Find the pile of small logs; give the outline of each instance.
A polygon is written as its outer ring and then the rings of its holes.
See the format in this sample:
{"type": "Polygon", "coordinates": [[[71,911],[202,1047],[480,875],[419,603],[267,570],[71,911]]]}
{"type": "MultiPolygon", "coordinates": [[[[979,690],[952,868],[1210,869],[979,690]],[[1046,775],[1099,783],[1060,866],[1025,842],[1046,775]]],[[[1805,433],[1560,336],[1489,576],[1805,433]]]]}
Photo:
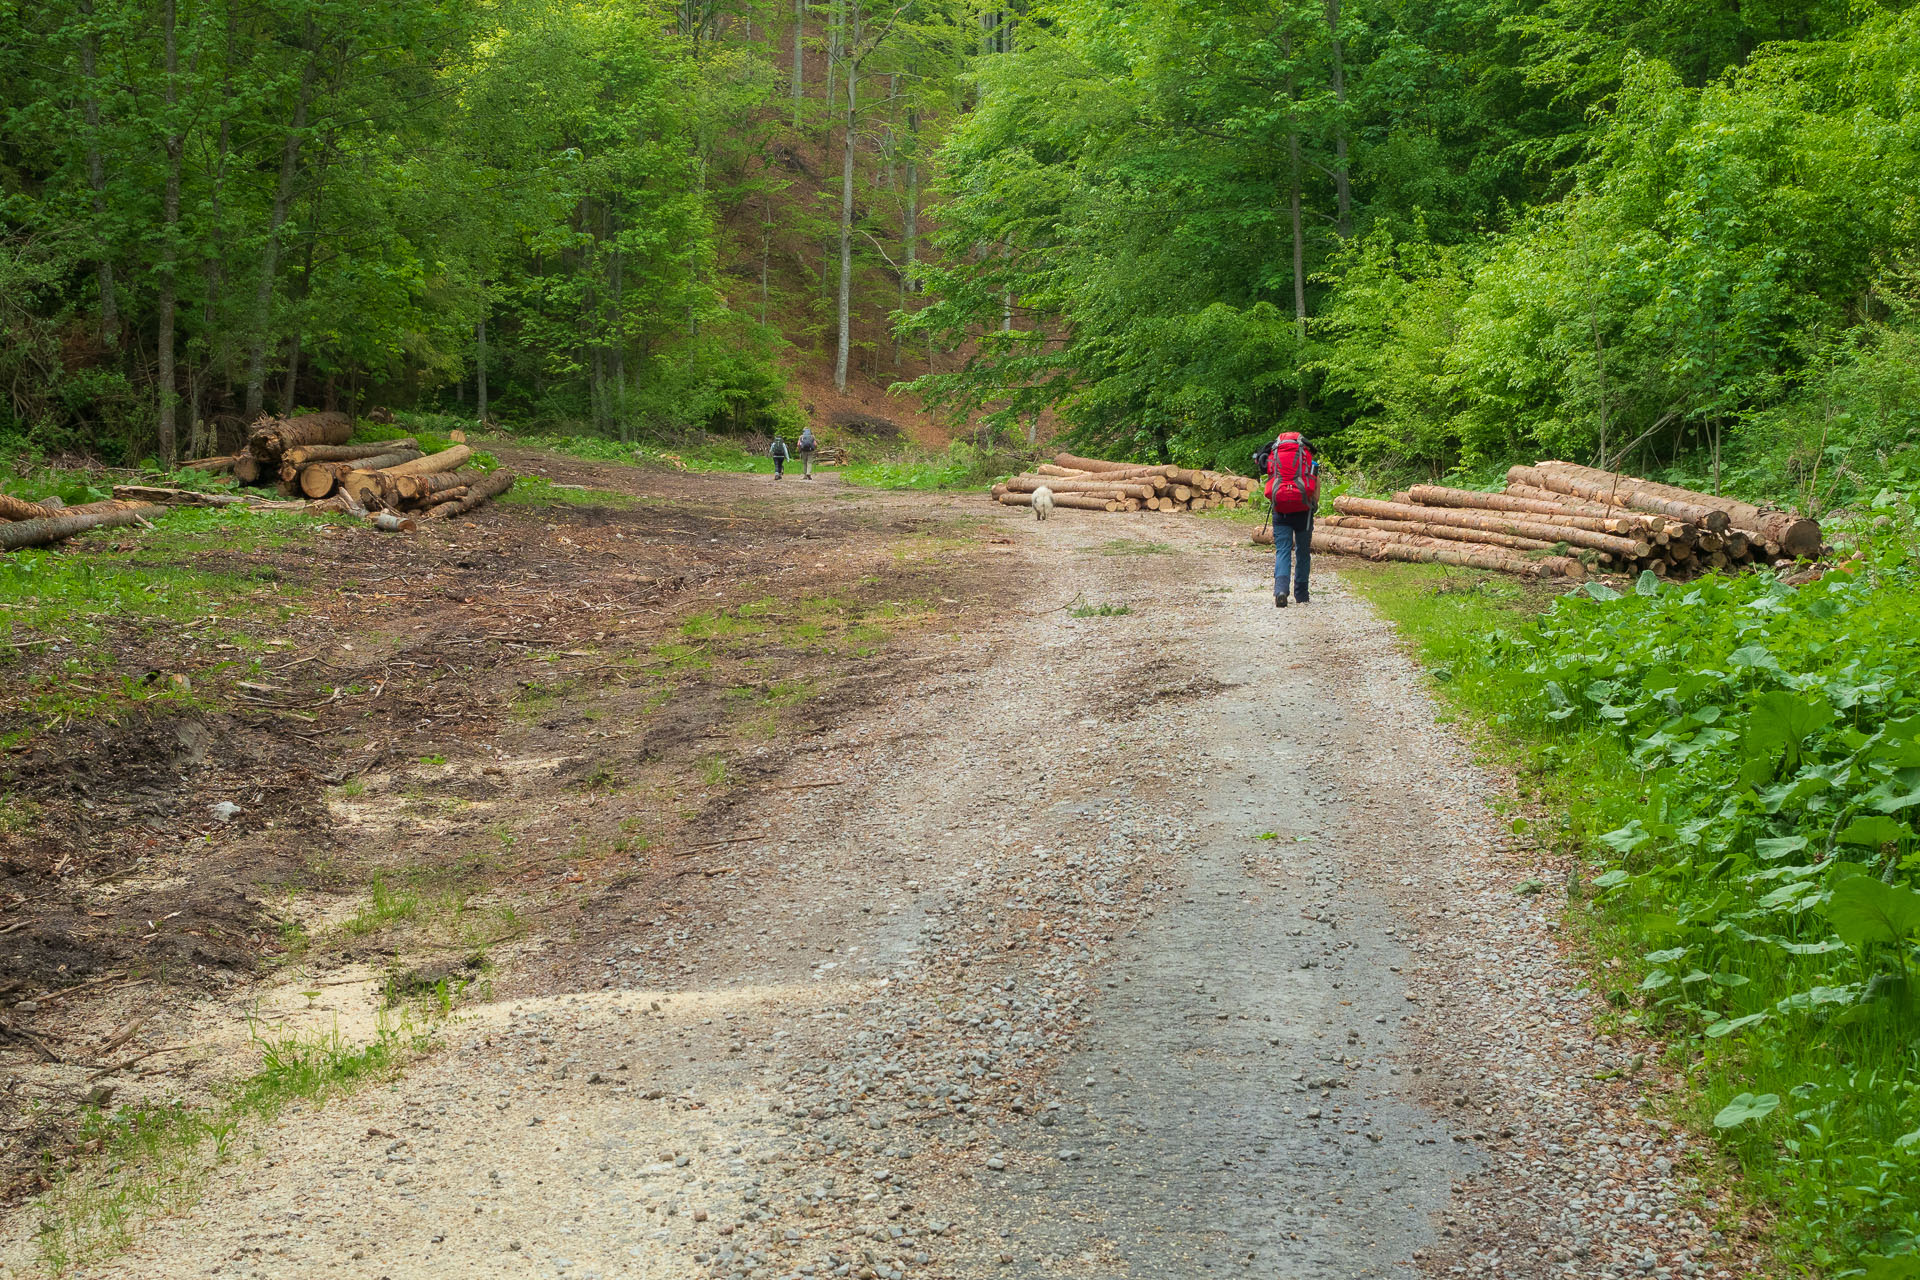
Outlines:
{"type": "Polygon", "coordinates": [[[1148,466],[1083,458],[1060,452],[1051,463],[992,487],[991,498],[1006,505],[1031,506],[1034,491],[1047,487],[1056,507],[1107,512],[1149,511],[1178,512],[1249,506],[1257,481],[1226,473],[1169,466],[1148,466]]]}
{"type": "Polygon", "coordinates": [[[1394,495],[1391,502],[1344,496],[1334,499],[1335,513],[1316,520],[1313,550],[1386,559],[1451,564],[1543,577],[1583,578],[1591,573],[1654,574],[1662,578],[1687,579],[1706,572],[1733,571],[1758,563],[1781,565],[1820,554],[1822,538],[1818,523],[1789,511],[1763,509],[1739,501],[1564,462],[1553,461],[1510,468],[1506,490],[1494,493],[1422,485],[1394,495]]]}
{"type": "Polygon", "coordinates": [[[231,473],[241,485],[277,482],[283,495],[311,499],[314,510],[350,513],[394,513],[398,518],[378,524],[383,529],[413,528],[407,514],[439,519],[464,514],[510,487],[515,477],[505,472],[478,473],[458,471],[474,454],[464,442],[427,454],[413,437],[352,445],[353,423],[345,413],[325,412],[288,418],[261,417],[251,429],[245,449],[231,458],[196,459],[183,464],[184,468],[231,473]]]}

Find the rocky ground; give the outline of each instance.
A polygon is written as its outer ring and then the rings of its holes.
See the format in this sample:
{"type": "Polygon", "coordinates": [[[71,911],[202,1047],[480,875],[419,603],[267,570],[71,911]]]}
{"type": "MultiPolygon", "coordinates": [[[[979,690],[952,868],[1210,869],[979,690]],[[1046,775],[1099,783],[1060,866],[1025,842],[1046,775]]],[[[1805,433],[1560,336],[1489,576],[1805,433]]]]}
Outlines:
{"type": "MultiPolygon", "coordinates": [[[[249,1129],[188,1211],[138,1229],[130,1250],[86,1269],[95,1276],[1023,1277],[1748,1276],[1752,1246],[1699,1182],[1705,1163],[1694,1138],[1665,1121],[1648,1045],[1613,1040],[1560,932],[1567,869],[1513,846],[1494,804],[1504,792],[1443,724],[1385,625],[1329,570],[1309,608],[1273,609],[1265,559],[1223,520],[1059,514],[1046,524],[972,500],[850,494],[831,483],[781,490],[779,519],[806,523],[806,503],[967,535],[950,568],[971,606],[921,626],[886,655],[880,695],[832,683],[792,735],[740,747],[732,765],[759,785],[704,816],[647,879],[610,888],[512,952],[490,998],[460,1006],[398,1078],[249,1129]]],[[[371,1026],[379,984],[352,969],[300,1016],[371,1026]]],[[[31,1202],[14,1213],[4,1275],[38,1266],[31,1202]]],[[[484,767],[515,771],[514,743],[497,741],[484,767]]],[[[619,734],[619,705],[592,732],[619,734]]]]}

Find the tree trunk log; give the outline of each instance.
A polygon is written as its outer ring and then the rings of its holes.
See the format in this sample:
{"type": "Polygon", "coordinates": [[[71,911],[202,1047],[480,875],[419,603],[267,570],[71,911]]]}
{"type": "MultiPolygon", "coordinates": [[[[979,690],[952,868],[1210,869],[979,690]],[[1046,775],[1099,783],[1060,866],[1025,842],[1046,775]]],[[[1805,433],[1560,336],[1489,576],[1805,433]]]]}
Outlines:
{"type": "Polygon", "coordinates": [[[1133,498],[1144,499],[1155,495],[1154,489],[1148,485],[1094,480],[1082,481],[1042,476],[1015,476],[1005,482],[1006,490],[1013,492],[1032,492],[1041,487],[1049,488],[1056,496],[1069,493],[1114,498],[1133,498]]]}
{"type": "Polygon", "coordinates": [[[17,521],[52,518],[62,513],[62,508],[56,504],[52,505],[31,502],[4,494],[0,494],[0,520],[17,521]]]}
{"type": "Polygon", "coordinates": [[[404,452],[416,457],[422,456],[417,440],[408,438],[356,444],[307,445],[288,449],[282,456],[282,467],[290,465],[297,470],[310,463],[356,461],[404,452]]]}
{"type": "Polygon", "coordinates": [[[1563,462],[1541,463],[1537,470],[1573,477],[1598,486],[1621,486],[1645,496],[1680,503],[1693,504],[1723,513],[1727,523],[1707,526],[1718,534],[1730,526],[1778,543],[1788,554],[1803,558],[1817,557],[1823,537],[1817,522],[1788,511],[1770,510],[1732,499],[1563,462]]]}
{"type": "Polygon", "coordinates": [[[1354,532],[1322,532],[1316,529],[1312,537],[1312,549],[1315,553],[1352,555],[1374,560],[1385,559],[1422,563],[1436,563],[1491,570],[1538,578],[1585,578],[1585,569],[1577,561],[1563,557],[1547,557],[1534,560],[1506,551],[1454,549],[1442,545],[1422,546],[1354,532]]]}
{"type": "Polygon", "coordinates": [[[1557,468],[1537,467],[1513,467],[1508,472],[1508,482],[1529,485],[1596,501],[1669,516],[1719,532],[1728,527],[1730,519],[1726,512],[1694,502],[1677,500],[1626,484],[1612,481],[1598,482],[1557,468]]]}
{"type": "Polygon", "coordinates": [[[457,501],[433,506],[424,514],[427,519],[447,519],[468,513],[494,497],[509,490],[518,477],[502,468],[471,482],[467,496],[457,501]]]}
{"type": "Polygon", "coordinates": [[[290,449],[314,445],[342,445],[350,439],[353,429],[352,421],[346,414],[338,412],[323,412],[284,419],[264,418],[255,423],[248,437],[247,449],[268,473],[276,471],[283,455],[290,449]]]}
{"type": "Polygon", "coordinates": [[[0,551],[48,545],[94,528],[120,527],[140,523],[145,513],[157,513],[158,508],[142,503],[116,503],[111,511],[96,509],[108,504],[88,504],[93,510],[74,508],[55,516],[23,520],[8,524],[0,524],[0,551]]]}
{"type": "MultiPolygon", "coordinates": [[[[1053,498],[1055,507],[1106,512],[1121,510],[1121,501],[1092,496],[1073,494],[1059,494],[1053,498]]],[[[1030,507],[1032,503],[1032,494],[1028,492],[1004,492],[996,499],[1003,504],[1030,507]]]]}
{"type": "Polygon", "coordinates": [[[453,445],[447,449],[434,453],[430,453],[412,461],[384,469],[390,476],[415,476],[455,470],[473,457],[473,450],[468,445],[453,445]]]}
{"type": "Polygon", "coordinates": [[[213,473],[232,472],[236,463],[236,457],[229,455],[194,459],[183,461],[180,465],[181,469],[201,470],[213,473]]]}
{"type": "Polygon", "coordinates": [[[425,505],[430,508],[439,506],[447,503],[460,501],[469,495],[471,487],[463,483],[462,485],[442,491],[433,495],[427,499],[425,505]]]}
{"type": "MultiPolygon", "coordinates": [[[[1519,497],[1508,494],[1471,491],[1422,485],[1408,490],[1408,500],[1413,505],[1448,508],[1475,509],[1545,517],[1595,531],[1625,536],[1663,534],[1667,527],[1666,519],[1660,516],[1623,510],[1607,515],[1572,510],[1566,503],[1519,497]]],[[[1581,504],[1602,511],[1607,510],[1597,504],[1581,504]]]]}
{"type": "Polygon", "coordinates": [[[1335,514],[1318,518],[1315,525],[1338,529],[1371,530],[1382,534],[1497,546],[1518,551],[1545,551],[1562,544],[1556,541],[1524,537],[1498,532],[1422,522],[1386,520],[1369,517],[1335,514]]]}
{"type": "Polygon", "coordinates": [[[1648,542],[1585,529],[1537,517],[1531,518],[1501,513],[1412,506],[1343,496],[1335,500],[1335,509],[1342,514],[1366,516],[1381,519],[1444,524],[1574,545],[1609,553],[1625,560],[1648,557],[1652,549],[1648,542]]]}
{"type": "Polygon", "coordinates": [[[452,489],[468,487],[474,477],[448,472],[420,476],[402,475],[397,477],[394,483],[401,499],[406,502],[419,503],[452,489]]]}
{"type": "Polygon", "coordinates": [[[188,506],[214,508],[239,505],[249,505],[254,500],[231,494],[210,494],[197,491],[166,487],[135,485],[114,485],[112,491],[115,501],[132,503],[145,503],[160,506],[188,506]]]}
{"type": "Polygon", "coordinates": [[[316,499],[324,497],[331,493],[356,471],[379,471],[384,468],[401,465],[424,457],[416,450],[408,449],[372,457],[359,462],[314,462],[302,467],[298,475],[300,489],[307,497],[316,499]]]}
{"type": "Polygon", "coordinates": [[[1053,459],[1054,464],[1062,467],[1098,473],[1131,470],[1140,464],[1114,462],[1076,457],[1066,453],[1057,453],[1053,459]]]}

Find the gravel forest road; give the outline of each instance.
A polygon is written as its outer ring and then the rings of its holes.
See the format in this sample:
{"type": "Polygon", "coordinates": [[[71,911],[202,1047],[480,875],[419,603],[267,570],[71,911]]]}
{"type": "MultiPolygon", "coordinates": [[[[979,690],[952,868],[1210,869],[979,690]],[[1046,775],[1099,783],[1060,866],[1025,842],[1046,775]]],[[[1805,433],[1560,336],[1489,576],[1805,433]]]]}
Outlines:
{"type": "Polygon", "coordinates": [[[557,1277],[1287,1277],[1739,1275],[1690,1176],[1691,1141],[1642,1102],[1659,1084],[1593,1026],[1602,1006],[1563,957],[1556,929],[1564,871],[1508,846],[1490,804],[1501,791],[1441,724],[1386,625],[1326,572],[1311,608],[1273,609],[1266,560],[1223,521],[1171,518],[1147,524],[1062,512],[1047,524],[971,501],[914,499],[938,519],[988,519],[1005,539],[1006,609],[921,662],[908,692],[836,723],[814,758],[825,787],[789,789],[688,872],[756,864],[758,877],[715,881],[708,899],[634,916],[595,961],[545,994],[468,1006],[443,1027],[437,1047],[393,1083],[283,1117],[213,1180],[196,1209],[143,1231],[131,1252],[87,1272],[98,1276],[557,1277]],[[1075,617],[1076,600],[1129,610],[1075,617]]]}

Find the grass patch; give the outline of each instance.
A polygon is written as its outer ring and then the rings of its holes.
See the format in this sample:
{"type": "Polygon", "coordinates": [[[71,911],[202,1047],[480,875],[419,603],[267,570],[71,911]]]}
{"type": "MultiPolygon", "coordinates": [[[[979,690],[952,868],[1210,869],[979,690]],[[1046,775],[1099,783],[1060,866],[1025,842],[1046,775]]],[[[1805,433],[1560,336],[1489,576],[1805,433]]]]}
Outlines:
{"type": "Polygon", "coordinates": [[[1096,605],[1088,603],[1077,606],[1071,610],[1071,616],[1077,618],[1102,617],[1116,617],[1130,615],[1132,611],[1129,605],[1122,604],[1104,603],[1096,605]]]}
{"type": "Polygon", "coordinates": [[[1100,554],[1108,556],[1126,556],[1169,555],[1177,553],[1171,544],[1155,541],[1122,538],[1109,540],[1097,548],[1100,554]]]}
{"type": "Polygon", "coordinates": [[[53,1185],[40,1202],[36,1241],[43,1267],[58,1276],[123,1251],[132,1243],[132,1231],[145,1219],[182,1213],[196,1202],[210,1175],[231,1152],[247,1125],[271,1121],[290,1105],[299,1102],[322,1104],[372,1081],[388,1078],[427,1045],[428,1034],[383,1021],[373,1042],[350,1046],[337,1035],[259,1039],[260,1065],[254,1073],[222,1089],[220,1102],[208,1108],[176,1104],[125,1106],[111,1113],[92,1107],[82,1113],[78,1146],[90,1156],[64,1170],[48,1170],[53,1185]]]}
{"type": "Polygon", "coordinates": [[[954,441],[944,453],[930,450],[906,452],[890,458],[850,463],[842,472],[847,484],[893,490],[983,489],[1021,469],[1025,461],[1013,454],[977,449],[965,441],[954,441]]]}
{"type": "Polygon", "coordinates": [[[1623,1026],[1663,1039],[1689,1084],[1683,1115],[1737,1162],[1751,1192],[1768,1206],[1778,1247],[1795,1268],[1869,1275],[1903,1275],[1920,1242],[1920,1004],[1912,983],[1920,943],[1920,564],[1914,504],[1903,498],[1882,530],[1833,531],[1835,544],[1859,549],[1857,569],[1793,590],[1762,573],[1670,585],[1646,575],[1624,595],[1595,584],[1550,600],[1514,584],[1420,566],[1372,566],[1346,576],[1414,641],[1443,698],[1481,724],[1487,752],[1514,769],[1523,795],[1546,815],[1539,826],[1517,817],[1514,828],[1583,858],[1587,874],[1570,884],[1568,922],[1591,952],[1594,981],[1623,1026]]]}

